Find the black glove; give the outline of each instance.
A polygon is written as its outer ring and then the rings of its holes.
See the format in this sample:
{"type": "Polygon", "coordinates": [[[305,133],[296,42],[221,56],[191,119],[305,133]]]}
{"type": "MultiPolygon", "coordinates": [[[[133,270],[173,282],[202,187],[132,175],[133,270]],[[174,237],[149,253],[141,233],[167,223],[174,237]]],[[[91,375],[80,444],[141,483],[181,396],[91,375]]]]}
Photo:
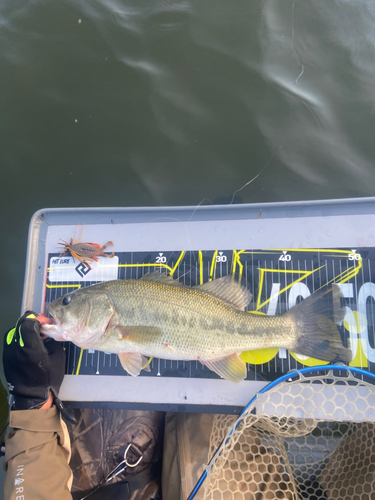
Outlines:
{"type": "Polygon", "coordinates": [[[28,310],[17,322],[16,327],[5,333],[3,357],[4,372],[7,380],[10,394],[14,396],[12,410],[40,408],[48,399],[50,389],[53,393],[55,402],[60,402],[57,397],[65,372],[65,354],[62,343],[56,341],[50,338],[43,339],[40,334],[41,325],[36,319],[36,314],[28,310]]]}

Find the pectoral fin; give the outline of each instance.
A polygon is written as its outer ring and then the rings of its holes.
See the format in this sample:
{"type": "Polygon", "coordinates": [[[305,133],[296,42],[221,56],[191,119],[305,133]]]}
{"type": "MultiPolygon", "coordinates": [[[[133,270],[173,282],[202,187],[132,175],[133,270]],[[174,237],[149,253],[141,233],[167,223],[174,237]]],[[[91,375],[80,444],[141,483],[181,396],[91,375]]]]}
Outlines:
{"type": "Polygon", "coordinates": [[[241,382],[247,375],[247,371],[246,366],[236,353],[235,353],[227,357],[215,360],[205,361],[201,361],[203,364],[223,378],[231,381],[237,383],[241,382]]]}
{"type": "Polygon", "coordinates": [[[150,371],[147,358],[139,353],[119,353],[118,356],[122,366],[127,373],[134,377],[138,376],[143,367],[146,371],[150,371]]]}

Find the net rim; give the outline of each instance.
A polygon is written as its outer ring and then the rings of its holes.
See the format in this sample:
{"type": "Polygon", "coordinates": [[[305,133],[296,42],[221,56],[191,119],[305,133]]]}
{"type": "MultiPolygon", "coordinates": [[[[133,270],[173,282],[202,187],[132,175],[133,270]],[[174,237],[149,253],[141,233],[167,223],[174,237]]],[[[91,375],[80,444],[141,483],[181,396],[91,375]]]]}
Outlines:
{"type": "MultiPolygon", "coordinates": [[[[232,432],[240,425],[242,417],[247,413],[260,396],[267,392],[279,384],[285,381],[296,377],[300,378],[315,374],[317,372],[344,371],[348,372],[347,377],[356,374],[364,377],[368,377],[375,386],[375,375],[365,370],[359,368],[338,364],[329,364],[331,365],[326,365],[302,368],[298,370],[292,370],[273,381],[268,384],[257,393],[255,395],[244,408],[238,417],[227,439],[231,436],[232,432]]],[[[191,492],[187,500],[193,500],[206,478],[211,465],[215,458],[219,454],[224,442],[224,439],[218,447],[209,462],[204,471],[191,492]]]]}

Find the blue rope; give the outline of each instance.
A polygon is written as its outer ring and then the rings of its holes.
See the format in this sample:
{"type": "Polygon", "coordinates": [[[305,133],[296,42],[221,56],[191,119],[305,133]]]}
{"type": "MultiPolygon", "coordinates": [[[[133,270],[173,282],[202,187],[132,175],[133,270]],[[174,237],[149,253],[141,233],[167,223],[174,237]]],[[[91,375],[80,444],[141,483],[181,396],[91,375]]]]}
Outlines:
{"type": "MultiPolygon", "coordinates": [[[[249,402],[244,408],[238,418],[234,429],[237,429],[241,418],[243,416],[256,400],[259,394],[263,394],[282,382],[296,376],[307,373],[313,373],[319,371],[333,370],[340,371],[347,371],[372,378],[375,385],[375,375],[359,368],[337,365],[322,365],[324,366],[309,367],[299,370],[295,370],[284,375],[270,383],[258,392],[249,402]]],[[[197,493],[207,476],[207,469],[216,455],[219,451],[223,444],[223,439],[210,461],[206,469],[202,474],[189,496],[187,500],[193,500],[193,499],[197,493]]],[[[228,434],[231,435],[233,430],[228,434]]]]}

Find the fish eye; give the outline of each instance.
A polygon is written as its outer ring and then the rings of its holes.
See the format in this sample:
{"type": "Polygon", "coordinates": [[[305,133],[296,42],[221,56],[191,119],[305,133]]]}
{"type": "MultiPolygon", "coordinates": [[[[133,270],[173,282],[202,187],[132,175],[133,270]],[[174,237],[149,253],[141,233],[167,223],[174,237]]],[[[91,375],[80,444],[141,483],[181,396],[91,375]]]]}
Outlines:
{"type": "Polygon", "coordinates": [[[65,306],[69,304],[71,300],[71,296],[65,296],[62,301],[62,304],[65,306]]]}

